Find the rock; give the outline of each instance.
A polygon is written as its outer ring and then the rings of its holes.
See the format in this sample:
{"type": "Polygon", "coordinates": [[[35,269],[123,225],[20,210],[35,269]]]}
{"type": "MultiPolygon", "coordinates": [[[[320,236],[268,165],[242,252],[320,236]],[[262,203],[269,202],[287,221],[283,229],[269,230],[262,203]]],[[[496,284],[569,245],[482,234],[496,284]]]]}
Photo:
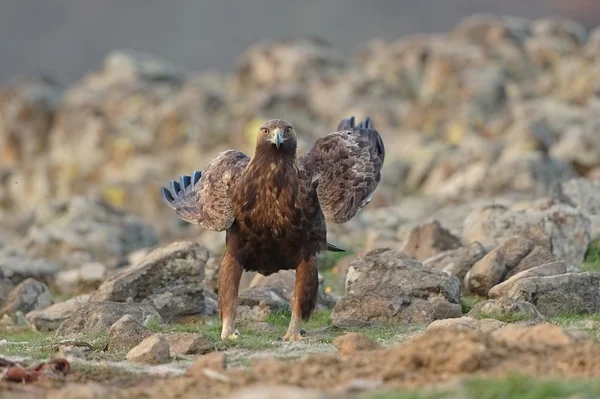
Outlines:
{"type": "Polygon", "coordinates": [[[559,260],[564,261],[567,266],[568,270],[576,270],[583,261],[591,238],[591,222],[589,217],[580,211],[563,203],[549,199],[543,199],[538,201],[514,205],[509,208],[502,205],[490,205],[474,211],[465,219],[464,232],[465,241],[469,243],[478,241],[489,251],[511,236],[520,235],[536,242],[536,244],[550,248],[553,255],[559,260]],[[549,245],[544,245],[540,240],[545,240],[544,235],[549,241],[549,245]]]}
{"type": "MultiPolygon", "coordinates": [[[[248,288],[261,287],[267,287],[277,289],[291,304],[294,291],[296,271],[294,270],[283,270],[268,276],[264,276],[260,274],[256,273],[250,281],[248,287],[248,288]]],[[[319,293],[317,309],[323,309],[332,308],[338,300],[331,294],[325,292],[325,282],[323,276],[319,273],[319,293]]]]}
{"type": "Polygon", "coordinates": [[[558,183],[553,187],[552,196],[566,202],[590,217],[592,222],[591,236],[596,237],[600,235],[600,181],[593,181],[583,178],[578,178],[558,183]]]}
{"type": "Polygon", "coordinates": [[[47,396],[47,399],[98,399],[106,397],[110,393],[110,388],[100,383],[90,381],[83,383],[70,383],[56,390],[50,391],[47,396]]]}
{"type": "Polygon", "coordinates": [[[53,331],[57,329],[62,322],[70,317],[77,310],[84,305],[88,303],[89,299],[89,295],[81,295],[66,300],[68,301],[56,303],[44,309],[31,311],[25,315],[28,322],[36,331],[53,331]]]}
{"type": "Polygon", "coordinates": [[[479,319],[490,318],[497,319],[502,321],[543,320],[543,316],[538,311],[535,306],[528,302],[514,300],[514,299],[503,297],[503,298],[484,301],[476,304],[467,315],[468,316],[479,319]]]}
{"type": "Polygon", "coordinates": [[[137,321],[129,314],[125,314],[110,327],[107,347],[106,349],[110,352],[121,352],[130,350],[146,338],[154,334],[152,331],[145,327],[137,321]]]}
{"type": "Polygon", "coordinates": [[[53,299],[48,287],[44,284],[31,278],[29,278],[18,285],[10,292],[0,309],[0,316],[7,315],[11,315],[18,311],[19,311],[25,314],[33,310],[39,310],[44,309],[53,304],[53,299]]]}
{"type": "Polygon", "coordinates": [[[561,261],[555,261],[520,272],[512,276],[503,282],[496,285],[489,290],[488,297],[493,299],[507,296],[509,291],[517,281],[530,277],[541,277],[559,275],[567,272],[565,263],[561,261]]]}
{"type": "Polygon", "coordinates": [[[279,330],[273,325],[267,322],[259,321],[255,321],[249,320],[251,321],[247,321],[243,322],[243,326],[247,329],[258,333],[275,333],[279,330]]]}
{"type": "Polygon", "coordinates": [[[417,261],[398,251],[394,251],[388,248],[383,248],[372,251],[352,262],[346,278],[346,294],[336,305],[332,313],[332,321],[334,325],[370,324],[376,322],[422,323],[442,318],[462,316],[460,301],[460,283],[456,278],[436,270],[424,267],[417,261]]]}
{"type": "Polygon", "coordinates": [[[33,221],[27,232],[27,248],[41,256],[52,259],[58,259],[71,267],[80,266],[82,258],[91,261],[109,262],[122,257],[136,249],[158,245],[158,239],[153,227],[137,216],[132,214],[116,210],[103,201],[95,198],[75,197],[68,200],[53,200],[42,204],[36,208],[33,221]]]}
{"type": "Polygon", "coordinates": [[[463,330],[475,330],[488,333],[495,330],[507,324],[506,323],[495,319],[478,319],[467,316],[457,318],[443,319],[433,321],[433,322],[428,325],[427,331],[439,329],[447,329],[449,328],[463,330]]]}
{"type": "Polygon", "coordinates": [[[367,351],[371,350],[380,349],[382,346],[374,342],[365,336],[361,334],[357,333],[347,333],[342,336],[336,338],[333,343],[337,350],[339,354],[343,356],[355,354],[358,351],[367,351]]]}
{"type": "Polygon", "coordinates": [[[529,326],[514,324],[509,324],[492,332],[492,336],[508,345],[520,347],[529,350],[534,350],[538,348],[547,350],[550,347],[560,347],[570,345],[579,341],[580,339],[577,335],[562,328],[556,325],[548,323],[536,324],[538,325],[529,326]]]}
{"type": "Polygon", "coordinates": [[[474,242],[464,247],[453,250],[445,251],[429,258],[423,261],[423,266],[431,267],[444,272],[449,275],[457,277],[459,281],[464,282],[464,277],[474,264],[486,255],[485,249],[479,242],[474,242]]]}
{"type": "Polygon", "coordinates": [[[417,226],[411,230],[401,247],[401,251],[407,255],[421,261],[444,251],[457,249],[462,246],[460,238],[455,235],[445,228],[436,220],[431,222],[422,224],[417,226]]]}
{"type": "Polygon", "coordinates": [[[170,333],[165,335],[165,339],[167,340],[172,355],[188,355],[203,354],[209,353],[215,350],[215,346],[209,341],[199,334],[189,333],[170,333]]]}
{"type": "Polygon", "coordinates": [[[6,278],[1,278],[0,276],[0,308],[14,287],[13,283],[8,279],[6,278]]]}
{"type": "Polygon", "coordinates": [[[126,358],[129,362],[142,363],[154,365],[168,363],[171,359],[170,354],[170,350],[168,342],[162,334],[154,334],[144,339],[127,353],[126,358]]]}
{"type": "Polygon", "coordinates": [[[264,321],[270,315],[280,310],[290,310],[290,303],[278,289],[270,287],[254,287],[244,291],[239,297],[238,302],[237,317],[241,322],[246,321],[264,321]]]}
{"type": "Polygon", "coordinates": [[[488,291],[495,285],[503,281],[509,271],[515,267],[533,249],[534,243],[525,237],[515,236],[504,241],[480,260],[474,264],[472,268],[467,273],[465,277],[465,285],[470,292],[482,296],[487,296],[488,291]]]}
{"type": "Polygon", "coordinates": [[[156,310],[152,307],[148,305],[135,304],[116,302],[89,302],[73,312],[71,316],[60,324],[56,332],[56,336],[71,336],[86,333],[108,333],[111,326],[125,315],[129,314],[139,323],[145,325],[151,320],[162,321],[162,319],[156,310]]]}
{"type": "Polygon", "coordinates": [[[26,77],[14,80],[5,85],[0,92],[0,139],[1,157],[0,165],[8,166],[35,161],[38,156],[46,154],[48,149],[48,134],[60,96],[60,92],[56,83],[45,77],[26,77]]]}
{"type": "Polygon", "coordinates": [[[282,398],[291,399],[327,399],[330,397],[325,393],[315,389],[302,388],[294,386],[280,385],[271,385],[267,386],[253,385],[254,386],[238,389],[225,397],[225,399],[253,399],[257,398],[266,399],[278,399],[282,398]]]}
{"type": "Polygon", "coordinates": [[[203,376],[203,371],[207,369],[215,371],[224,371],[226,367],[226,354],[222,352],[213,352],[202,356],[195,361],[186,371],[185,375],[196,378],[203,376]]]}
{"type": "Polygon", "coordinates": [[[56,276],[55,281],[56,286],[62,292],[73,292],[82,287],[90,287],[96,289],[105,278],[106,272],[106,267],[104,264],[97,262],[88,262],[80,267],[59,272],[56,276]]]}
{"type": "MultiPolygon", "coordinates": [[[[598,137],[598,131],[596,131],[579,126],[576,126],[569,129],[560,137],[558,142],[551,149],[551,155],[569,164],[582,175],[586,175],[592,169],[600,165],[600,140],[598,137]]],[[[570,179],[575,181],[584,179],[570,179]]],[[[560,184],[564,182],[556,182],[560,184]]]]}
{"type": "Polygon", "coordinates": [[[600,276],[590,272],[570,273],[553,276],[539,277],[529,277],[516,281],[508,293],[508,297],[517,300],[531,302],[543,316],[552,316],[565,313],[594,313],[600,311],[600,293],[598,292],[600,280],[600,276]]]}
{"type": "Polygon", "coordinates": [[[173,242],[165,247],[159,248],[150,253],[142,262],[123,271],[105,281],[91,297],[91,301],[108,301],[121,302],[132,301],[136,303],[149,304],[156,308],[164,319],[170,320],[189,315],[205,313],[203,281],[204,277],[204,267],[209,258],[208,251],[191,241],[173,242]]]}
{"type": "Polygon", "coordinates": [[[55,262],[40,258],[25,255],[16,250],[0,249],[0,270],[6,279],[9,279],[13,284],[17,284],[29,278],[33,278],[39,281],[48,282],[52,279],[60,269],[60,265],[55,262]]]}

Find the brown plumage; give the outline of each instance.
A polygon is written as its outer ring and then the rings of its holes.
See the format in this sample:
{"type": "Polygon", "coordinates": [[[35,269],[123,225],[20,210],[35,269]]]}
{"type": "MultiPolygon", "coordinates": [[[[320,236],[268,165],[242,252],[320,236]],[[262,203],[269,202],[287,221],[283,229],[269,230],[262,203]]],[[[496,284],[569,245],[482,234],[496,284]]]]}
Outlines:
{"type": "Polygon", "coordinates": [[[300,340],[300,319],[307,320],[317,305],[318,279],[316,260],[317,253],[324,250],[337,251],[341,250],[327,242],[326,222],[343,223],[349,220],[363,207],[367,205],[380,180],[385,151],[382,140],[369,117],[356,127],[353,117],[340,122],[337,131],[317,140],[310,152],[296,158],[296,133],[290,123],[281,119],[269,120],[260,129],[253,159],[234,149],[222,152],[200,172],[181,177],[180,182],[171,181],[171,191],[163,187],[163,199],[182,219],[209,229],[219,231],[226,230],[226,253],[222,261],[219,276],[219,307],[223,323],[222,338],[234,337],[238,291],[242,270],[254,271],[267,275],[286,269],[296,269],[296,282],[292,307],[292,319],[284,340],[300,340]]]}

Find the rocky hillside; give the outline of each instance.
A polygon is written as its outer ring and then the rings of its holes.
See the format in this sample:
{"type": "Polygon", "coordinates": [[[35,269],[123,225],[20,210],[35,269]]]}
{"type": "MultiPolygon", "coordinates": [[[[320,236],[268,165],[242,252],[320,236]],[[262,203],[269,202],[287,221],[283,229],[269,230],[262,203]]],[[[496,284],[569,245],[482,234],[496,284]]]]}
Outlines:
{"type": "MultiPolygon", "coordinates": [[[[63,356],[72,361],[77,381],[99,380],[92,370],[98,360],[111,361],[137,376],[103,375],[102,379],[121,382],[132,397],[147,397],[179,387],[179,397],[195,397],[199,381],[207,380],[204,395],[217,396],[260,381],[267,371],[278,374],[277,383],[314,387],[332,394],[354,390],[386,389],[425,385],[416,372],[423,368],[429,379],[474,373],[508,373],[518,362],[509,359],[516,353],[531,364],[559,362],[570,353],[581,367],[525,367],[527,374],[578,377],[600,377],[598,357],[585,357],[600,352],[596,337],[600,299],[598,267],[600,256],[600,154],[600,28],[588,33],[578,22],[472,16],[444,35],[404,37],[390,42],[376,40],[363,45],[348,59],[318,40],[300,39],[255,43],[240,56],[233,75],[191,73],[147,54],[115,51],[81,81],[64,90],[43,77],[22,77],[0,89],[0,328],[7,336],[0,351],[28,358],[63,356]],[[276,339],[286,325],[293,288],[294,272],[266,277],[244,274],[238,316],[243,330],[240,344],[223,344],[218,338],[215,284],[225,236],[181,222],[161,201],[159,188],[169,180],[202,167],[220,151],[234,146],[251,155],[258,127],[267,117],[291,120],[299,134],[300,151],[308,150],[316,138],[331,132],[341,118],[371,116],[387,147],[382,181],[370,205],[346,225],[329,225],[330,241],[350,251],[343,258],[322,255],[318,318],[309,325],[307,342],[288,347],[276,339]],[[244,369],[254,357],[269,354],[292,359],[311,351],[334,352],[340,353],[296,364],[289,375],[281,372],[283,364],[266,362],[244,369]],[[453,345],[452,333],[435,337],[434,329],[469,331],[456,342],[468,351],[449,351],[447,359],[437,351],[423,353],[419,348],[453,345]],[[138,383],[157,374],[180,377],[147,387],[138,383]],[[374,342],[363,337],[333,339],[348,330],[368,335],[374,342]],[[134,364],[166,364],[170,367],[130,369],[134,364]],[[589,322],[567,333],[572,318],[589,322]],[[407,340],[427,329],[428,333],[391,349],[381,348],[407,340]],[[369,364],[369,381],[361,380],[361,364],[369,364]],[[539,346],[522,348],[521,338],[536,341],[539,346]],[[352,365],[345,369],[340,360],[346,350],[352,365]],[[363,363],[363,351],[373,351],[373,360],[363,363]],[[23,335],[37,344],[18,346],[23,335]],[[313,377],[326,371],[332,383],[313,377]],[[397,372],[406,366],[417,374],[397,372]]],[[[40,371],[0,358],[0,367],[36,381],[40,371]]],[[[71,375],[63,363],[46,363],[55,376],[71,375]]]]}

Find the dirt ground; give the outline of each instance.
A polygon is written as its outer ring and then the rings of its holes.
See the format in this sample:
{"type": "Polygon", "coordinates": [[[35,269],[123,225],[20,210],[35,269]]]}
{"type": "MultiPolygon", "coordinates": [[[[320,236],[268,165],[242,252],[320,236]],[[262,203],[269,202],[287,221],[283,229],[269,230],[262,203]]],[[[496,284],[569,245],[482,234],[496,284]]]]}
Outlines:
{"type": "Polygon", "coordinates": [[[95,375],[88,370],[75,369],[64,381],[45,380],[29,386],[2,384],[0,388],[8,397],[38,397],[45,392],[49,398],[70,397],[159,398],[215,398],[222,397],[241,387],[256,385],[288,385],[319,389],[335,397],[347,397],[351,393],[375,389],[402,389],[439,386],[464,377],[487,376],[498,378],[516,373],[534,377],[565,379],[592,379],[600,377],[600,344],[580,332],[570,332],[556,325],[544,323],[535,325],[511,324],[490,333],[453,328],[429,330],[403,343],[388,347],[382,347],[354,334],[346,335],[337,339],[334,344],[340,350],[336,353],[313,353],[296,360],[281,360],[269,354],[251,360],[248,366],[223,369],[213,364],[203,368],[198,368],[190,375],[174,372],[165,372],[162,379],[156,369],[155,375],[123,373],[110,368],[98,369],[95,375]],[[93,381],[101,384],[71,384],[93,381]]]}

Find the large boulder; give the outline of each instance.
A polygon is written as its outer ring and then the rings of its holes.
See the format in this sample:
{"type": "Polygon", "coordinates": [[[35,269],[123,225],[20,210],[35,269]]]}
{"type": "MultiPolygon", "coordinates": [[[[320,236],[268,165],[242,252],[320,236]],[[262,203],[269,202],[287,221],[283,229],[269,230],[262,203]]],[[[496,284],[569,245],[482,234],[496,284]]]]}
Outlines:
{"type": "Polygon", "coordinates": [[[489,290],[488,295],[489,298],[498,298],[506,296],[515,283],[520,280],[531,277],[542,277],[558,275],[566,273],[566,265],[561,261],[556,261],[522,271],[512,276],[501,283],[496,285],[489,290]]]}
{"type": "Polygon", "coordinates": [[[56,303],[42,310],[34,310],[26,314],[26,318],[28,322],[36,331],[53,331],[57,329],[62,322],[70,317],[77,310],[89,302],[89,295],[81,295],[68,299],[67,301],[56,303]]]}
{"type": "Polygon", "coordinates": [[[64,320],[59,326],[56,332],[56,336],[74,336],[82,334],[97,333],[108,333],[112,325],[125,315],[130,314],[139,324],[146,325],[151,321],[161,322],[162,318],[154,308],[148,305],[135,304],[116,302],[90,302],[76,309],[68,319],[64,320]]]}
{"type": "Polygon", "coordinates": [[[436,220],[418,225],[411,229],[402,245],[401,250],[403,253],[416,259],[422,261],[428,258],[444,251],[453,250],[461,247],[461,239],[445,228],[436,220]]]}
{"type": "Polygon", "coordinates": [[[486,255],[485,249],[479,242],[474,242],[466,246],[452,250],[442,252],[423,261],[423,265],[427,267],[431,267],[456,277],[463,283],[466,274],[473,266],[477,262],[486,255]]]}
{"type": "Polygon", "coordinates": [[[383,248],[371,251],[364,256],[352,262],[346,280],[346,294],[336,305],[332,313],[332,320],[335,325],[368,324],[379,322],[402,323],[427,323],[437,319],[461,316],[460,295],[460,284],[457,278],[424,266],[419,262],[398,251],[383,248]]]}
{"type": "Polygon", "coordinates": [[[91,301],[131,302],[151,305],[156,308],[164,319],[175,319],[182,316],[205,313],[205,307],[204,300],[205,296],[203,283],[204,277],[204,267],[209,258],[209,252],[193,241],[173,242],[175,243],[154,250],[138,264],[134,265],[106,280],[91,297],[91,301]]]}
{"type": "Polygon", "coordinates": [[[558,259],[564,261],[569,270],[576,270],[583,261],[589,244],[591,240],[591,222],[589,217],[584,213],[556,199],[545,198],[534,202],[517,204],[508,207],[503,205],[489,205],[473,211],[467,218],[464,225],[464,237],[467,242],[480,242],[488,251],[496,247],[503,241],[513,236],[518,235],[535,240],[537,244],[551,249],[551,253],[558,259]]]}
{"type": "Polygon", "coordinates": [[[570,273],[553,276],[524,278],[516,282],[509,291],[507,296],[516,300],[529,302],[536,306],[540,313],[546,316],[553,316],[565,313],[595,313],[600,311],[600,294],[599,289],[600,275],[589,272],[582,273],[570,273]]]}
{"type": "Polygon", "coordinates": [[[134,317],[129,314],[125,314],[110,327],[106,350],[112,352],[121,352],[130,350],[141,342],[146,338],[154,334],[152,331],[136,321],[134,317]]]}
{"type": "Polygon", "coordinates": [[[10,292],[0,308],[0,316],[7,315],[12,315],[19,311],[25,314],[33,310],[37,310],[44,309],[53,304],[54,300],[48,288],[45,284],[30,278],[24,281],[18,285],[10,292]]]}

